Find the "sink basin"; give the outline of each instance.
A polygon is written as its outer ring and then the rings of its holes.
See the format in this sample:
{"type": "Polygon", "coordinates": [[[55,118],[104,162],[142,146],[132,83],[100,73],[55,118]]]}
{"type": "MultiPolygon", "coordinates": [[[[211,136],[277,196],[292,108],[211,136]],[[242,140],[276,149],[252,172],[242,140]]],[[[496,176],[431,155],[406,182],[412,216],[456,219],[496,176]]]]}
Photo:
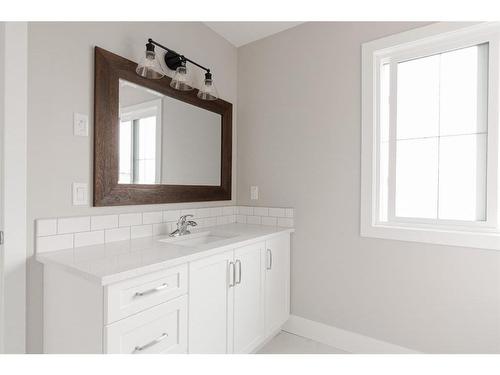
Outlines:
{"type": "Polygon", "coordinates": [[[231,235],[219,233],[215,233],[210,231],[204,232],[199,232],[177,237],[169,237],[161,239],[158,241],[170,243],[175,243],[176,245],[192,247],[207,244],[213,242],[224,240],[235,236],[236,235],[231,235]]]}

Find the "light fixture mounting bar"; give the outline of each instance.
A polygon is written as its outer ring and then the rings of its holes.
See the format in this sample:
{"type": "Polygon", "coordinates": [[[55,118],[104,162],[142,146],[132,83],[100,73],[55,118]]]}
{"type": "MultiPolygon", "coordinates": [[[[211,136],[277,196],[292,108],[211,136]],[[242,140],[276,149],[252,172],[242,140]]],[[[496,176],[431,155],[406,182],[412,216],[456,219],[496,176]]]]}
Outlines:
{"type": "Polygon", "coordinates": [[[208,73],[210,73],[210,69],[205,67],[177,52],[170,48],[166,47],[155,41],[150,38],[149,40],[148,38],[148,42],[157,46],[163,49],[171,54],[178,56],[181,60],[186,61],[187,61],[200,68],[204,70],[208,73]]]}

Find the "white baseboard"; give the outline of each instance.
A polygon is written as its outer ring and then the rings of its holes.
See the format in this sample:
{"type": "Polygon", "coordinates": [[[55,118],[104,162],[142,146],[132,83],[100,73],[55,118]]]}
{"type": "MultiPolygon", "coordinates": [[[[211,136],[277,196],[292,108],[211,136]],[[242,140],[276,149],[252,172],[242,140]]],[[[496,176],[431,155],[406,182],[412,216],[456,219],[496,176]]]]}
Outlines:
{"type": "Polygon", "coordinates": [[[345,351],[349,353],[358,354],[418,354],[420,352],[400,346],[359,334],[300,317],[292,314],[289,319],[285,324],[283,328],[284,331],[304,337],[345,351]]]}

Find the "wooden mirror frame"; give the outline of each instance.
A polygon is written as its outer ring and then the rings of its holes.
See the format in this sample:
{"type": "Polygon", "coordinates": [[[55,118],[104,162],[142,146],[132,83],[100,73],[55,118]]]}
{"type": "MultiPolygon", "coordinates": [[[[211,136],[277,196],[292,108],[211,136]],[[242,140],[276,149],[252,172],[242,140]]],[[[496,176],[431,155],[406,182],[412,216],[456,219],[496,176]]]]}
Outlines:
{"type": "Polygon", "coordinates": [[[140,77],[135,71],[137,64],[129,60],[98,47],[95,48],[94,117],[94,181],[93,198],[94,206],[110,206],[151,204],[231,200],[232,150],[232,104],[221,99],[213,101],[205,101],[197,97],[198,90],[186,91],[179,91],[170,87],[171,78],[165,76],[158,80],[151,80],[140,77]],[[221,184],[217,186],[142,184],[118,184],[119,170],[119,79],[123,79],[136,84],[156,91],[165,95],[221,115],[221,184]]]}

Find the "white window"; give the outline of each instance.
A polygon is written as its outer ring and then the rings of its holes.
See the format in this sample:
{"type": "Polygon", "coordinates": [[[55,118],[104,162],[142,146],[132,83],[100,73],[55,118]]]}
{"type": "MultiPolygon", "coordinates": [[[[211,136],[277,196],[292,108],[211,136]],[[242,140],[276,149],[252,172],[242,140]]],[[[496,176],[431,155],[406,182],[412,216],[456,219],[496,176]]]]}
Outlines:
{"type": "Polygon", "coordinates": [[[135,105],[121,108],[120,118],[119,139],[119,184],[151,184],[160,183],[161,179],[161,107],[162,101],[159,99],[135,105]]]}
{"type": "Polygon", "coordinates": [[[498,174],[498,59],[500,27],[494,23],[484,23],[460,28],[455,24],[437,24],[368,43],[363,45],[363,117],[361,234],[366,236],[500,249],[500,238],[497,216],[498,174]]]}

